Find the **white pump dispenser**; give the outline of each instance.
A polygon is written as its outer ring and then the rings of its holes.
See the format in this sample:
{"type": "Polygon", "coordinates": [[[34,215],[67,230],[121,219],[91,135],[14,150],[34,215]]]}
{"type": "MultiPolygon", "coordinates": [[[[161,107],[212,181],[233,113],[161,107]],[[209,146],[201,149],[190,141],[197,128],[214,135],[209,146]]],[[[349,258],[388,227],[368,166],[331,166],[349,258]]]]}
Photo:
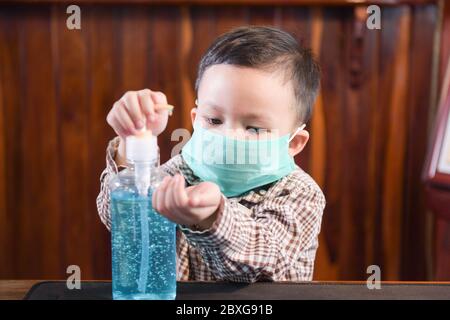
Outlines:
{"type": "Polygon", "coordinates": [[[135,181],[139,192],[142,196],[146,196],[151,180],[151,170],[157,161],[158,159],[158,152],[157,139],[150,131],[143,128],[136,136],[128,136],[126,139],[126,157],[134,166],[135,181]]]}

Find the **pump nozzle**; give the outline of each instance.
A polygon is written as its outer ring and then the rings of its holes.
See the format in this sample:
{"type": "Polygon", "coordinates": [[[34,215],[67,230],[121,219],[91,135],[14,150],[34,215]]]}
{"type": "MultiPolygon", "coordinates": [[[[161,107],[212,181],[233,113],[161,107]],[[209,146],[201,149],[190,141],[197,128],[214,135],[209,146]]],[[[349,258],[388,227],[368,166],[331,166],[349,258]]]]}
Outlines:
{"type": "Polygon", "coordinates": [[[152,164],[158,159],[158,149],[156,136],[152,135],[151,131],[144,128],[136,136],[130,136],[126,138],[126,159],[134,163],[134,170],[135,182],[139,192],[142,196],[146,196],[148,192],[148,188],[150,184],[151,176],[151,170],[152,164]]]}
{"type": "Polygon", "coordinates": [[[144,127],[144,128],[140,130],[138,134],[134,136],[128,136],[126,139],[126,158],[134,162],[147,162],[152,161],[156,159],[158,155],[157,140],[156,136],[152,135],[152,132],[144,127]]]}

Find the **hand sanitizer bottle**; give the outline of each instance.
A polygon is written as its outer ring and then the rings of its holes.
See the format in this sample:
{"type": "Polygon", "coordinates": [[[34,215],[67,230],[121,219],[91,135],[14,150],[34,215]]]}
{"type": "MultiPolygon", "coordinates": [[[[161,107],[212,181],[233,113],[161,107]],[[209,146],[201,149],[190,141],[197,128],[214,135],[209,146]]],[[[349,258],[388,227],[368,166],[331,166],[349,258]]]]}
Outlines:
{"type": "Polygon", "coordinates": [[[111,208],[112,274],[113,299],[164,300],[174,300],[176,295],[176,225],[155,211],[152,206],[152,193],[162,180],[165,174],[159,168],[159,151],[156,138],[150,131],[144,131],[136,136],[131,136],[126,139],[126,156],[128,164],[127,168],[119,172],[110,182],[111,208]]]}

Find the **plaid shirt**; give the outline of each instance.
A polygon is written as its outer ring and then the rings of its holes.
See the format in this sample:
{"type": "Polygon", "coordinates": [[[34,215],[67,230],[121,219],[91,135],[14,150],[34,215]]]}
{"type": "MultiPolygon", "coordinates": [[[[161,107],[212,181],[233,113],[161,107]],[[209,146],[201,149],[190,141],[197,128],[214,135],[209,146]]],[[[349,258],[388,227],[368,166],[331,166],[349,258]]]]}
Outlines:
{"type": "MultiPolygon", "coordinates": [[[[291,174],[269,185],[253,190],[239,197],[225,198],[213,226],[206,230],[198,231],[179,225],[177,229],[177,280],[215,281],[220,280],[242,282],[269,281],[312,281],[314,264],[325,201],[322,191],[310,176],[298,167],[291,174]]],[[[101,190],[97,198],[97,206],[100,219],[110,231],[111,225],[110,210],[109,181],[119,170],[114,160],[120,139],[116,137],[108,143],[105,171],[100,175],[101,190]]],[[[194,185],[202,181],[194,175],[179,153],[160,167],[170,175],[181,173],[189,185],[194,185]]]]}

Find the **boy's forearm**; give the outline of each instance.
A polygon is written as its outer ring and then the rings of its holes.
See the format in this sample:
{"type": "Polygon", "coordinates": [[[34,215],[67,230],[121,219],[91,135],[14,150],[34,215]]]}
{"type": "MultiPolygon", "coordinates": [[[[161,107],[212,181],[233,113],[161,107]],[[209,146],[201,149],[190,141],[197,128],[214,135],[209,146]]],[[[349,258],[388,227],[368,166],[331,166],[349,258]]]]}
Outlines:
{"type": "Polygon", "coordinates": [[[100,217],[102,222],[104,223],[108,230],[110,230],[111,224],[111,220],[109,208],[110,203],[109,184],[110,179],[113,174],[117,173],[117,167],[125,164],[125,144],[121,138],[116,137],[109,142],[106,152],[106,167],[102,173],[100,177],[100,181],[101,185],[100,192],[97,198],[97,205],[98,213],[100,217]],[[117,145],[117,139],[119,139],[119,145],[117,145]]]}
{"type": "Polygon", "coordinates": [[[249,212],[250,209],[234,201],[225,200],[223,208],[219,212],[217,220],[209,230],[199,232],[180,226],[190,244],[199,248],[206,261],[216,261],[216,267],[212,271],[218,279],[224,280],[253,282],[263,279],[274,281],[294,280],[303,281],[312,279],[312,275],[314,263],[314,255],[309,253],[317,251],[317,238],[322,215],[325,204],[324,199],[319,193],[310,194],[310,189],[301,189],[287,197],[282,203],[268,201],[266,207],[262,203],[258,208],[257,214],[249,212]],[[302,272],[292,273],[293,268],[302,272]]]}

